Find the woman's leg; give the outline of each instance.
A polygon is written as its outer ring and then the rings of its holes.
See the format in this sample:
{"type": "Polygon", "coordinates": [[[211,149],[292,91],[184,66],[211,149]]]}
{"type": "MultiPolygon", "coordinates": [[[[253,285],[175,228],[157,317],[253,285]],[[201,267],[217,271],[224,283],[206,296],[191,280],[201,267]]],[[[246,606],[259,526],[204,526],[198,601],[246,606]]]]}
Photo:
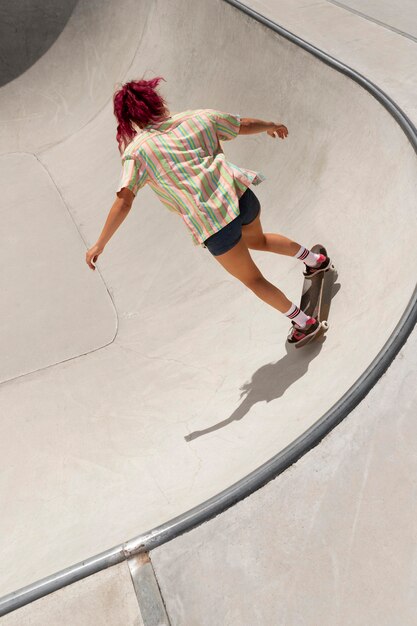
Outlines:
{"type": "Polygon", "coordinates": [[[259,214],[250,224],[242,225],[242,237],[249,249],[269,251],[279,254],[290,256],[295,256],[300,249],[300,244],[280,234],[268,233],[264,233],[262,227],[259,214]]]}
{"type": "Polygon", "coordinates": [[[291,301],[276,287],[264,278],[259,269],[254,262],[251,256],[243,236],[232,249],[225,253],[214,257],[228,272],[239,280],[256,294],[261,299],[282,313],[288,312],[292,305],[291,301]]]}

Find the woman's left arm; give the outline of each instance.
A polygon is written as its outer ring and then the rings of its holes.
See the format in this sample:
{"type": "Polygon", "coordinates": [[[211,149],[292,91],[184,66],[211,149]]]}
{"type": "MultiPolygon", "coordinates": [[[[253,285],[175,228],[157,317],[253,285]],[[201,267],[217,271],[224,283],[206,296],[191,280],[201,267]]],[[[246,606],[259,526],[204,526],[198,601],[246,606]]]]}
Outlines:
{"type": "Polygon", "coordinates": [[[92,264],[96,262],[98,257],[103,251],[105,246],[126,217],[130,210],[135,196],[131,190],[124,186],[117,194],[117,197],[111,208],[101,233],[97,241],[86,253],[86,262],[91,269],[95,271],[95,265],[92,264]]]}

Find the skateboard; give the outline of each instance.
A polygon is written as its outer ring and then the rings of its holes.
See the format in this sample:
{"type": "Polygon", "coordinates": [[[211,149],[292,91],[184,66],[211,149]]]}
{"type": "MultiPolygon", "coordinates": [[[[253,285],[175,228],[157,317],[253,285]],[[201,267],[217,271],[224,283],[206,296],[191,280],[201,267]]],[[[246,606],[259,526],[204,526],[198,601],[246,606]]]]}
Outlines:
{"type": "MultiPolygon", "coordinates": [[[[332,262],[325,271],[315,275],[311,278],[305,277],[302,289],[302,293],[299,308],[309,316],[313,317],[319,320],[321,328],[317,333],[312,336],[308,336],[294,344],[297,349],[306,345],[328,330],[329,326],[327,319],[329,306],[323,307],[323,295],[325,291],[326,275],[329,271],[335,272],[335,268],[332,262]]],[[[320,244],[316,244],[310,250],[315,253],[327,255],[327,251],[325,247],[320,244]]]]}

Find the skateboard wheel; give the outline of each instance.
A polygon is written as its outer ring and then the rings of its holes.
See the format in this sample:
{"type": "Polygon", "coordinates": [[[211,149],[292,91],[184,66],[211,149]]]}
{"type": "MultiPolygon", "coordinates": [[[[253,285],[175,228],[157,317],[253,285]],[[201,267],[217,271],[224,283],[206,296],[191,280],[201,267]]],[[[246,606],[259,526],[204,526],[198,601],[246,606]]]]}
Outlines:
{"type": "Polygon", "coordinates": [[[329,326],[328,322],[329,321],[325,320],[321,322],[321,326],[324,330],[328,330],[329,326]]]}

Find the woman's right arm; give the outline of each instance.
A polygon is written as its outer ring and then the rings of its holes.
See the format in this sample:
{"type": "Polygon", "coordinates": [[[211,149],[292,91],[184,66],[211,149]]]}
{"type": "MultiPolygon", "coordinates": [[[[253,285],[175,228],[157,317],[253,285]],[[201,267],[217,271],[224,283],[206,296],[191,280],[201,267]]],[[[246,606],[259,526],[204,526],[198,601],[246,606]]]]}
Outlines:
{"type": "Polygon", "coordinates": [[[245,135],[258,133],[263,132],[267,132],[271,137],[275,138],[276,134],[281,138],[285,138],[288,134],[288,129],[282,124],[277,124],[273,122],[267,122],[262,120],[250,118],[241,118],[241,123],[239,131],[239,134],[245,135]]]}

